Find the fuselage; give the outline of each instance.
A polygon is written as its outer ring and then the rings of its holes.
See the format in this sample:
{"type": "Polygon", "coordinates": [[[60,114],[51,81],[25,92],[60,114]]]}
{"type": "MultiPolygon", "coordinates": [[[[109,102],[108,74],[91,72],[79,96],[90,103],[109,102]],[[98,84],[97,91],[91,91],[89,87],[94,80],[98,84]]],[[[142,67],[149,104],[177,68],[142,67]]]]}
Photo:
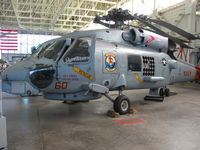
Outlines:
{"type": "Polygon", "coordinates": [[[48,99],[63,100],[88,100],[100,98],[101,94],[90,91],[89,84],[94,83],[107,87],[110,90],[116,90],[120,87],[124,87],[126,89],[140,89],[164,87],[169,84],[180,82],[190,81],[199,79],[199,69],[193,65],[173,59],[167,54],[166,39],[162,37],[160,38],[165,41],[163,45],[158,42],[164,42],[157,37],[156,41],[150,41],[153,40],[151,33],[143,42],[144,44],[139,44],[134,46],[124,40],[121,35],[125,31],[121,30],[112,30],[108,30],[79,32],[72,33],[64,37],[49,41],[46,42],[39,47],[38,51],[29,58],[7,69],[2,75],[3,85],[3,91],[11,93],[12,82],[22,81],[23,80],[27,81],[43,92],[44,97],[48,99]],[[151,42],[155,42],[152,45],[151,42]]]}

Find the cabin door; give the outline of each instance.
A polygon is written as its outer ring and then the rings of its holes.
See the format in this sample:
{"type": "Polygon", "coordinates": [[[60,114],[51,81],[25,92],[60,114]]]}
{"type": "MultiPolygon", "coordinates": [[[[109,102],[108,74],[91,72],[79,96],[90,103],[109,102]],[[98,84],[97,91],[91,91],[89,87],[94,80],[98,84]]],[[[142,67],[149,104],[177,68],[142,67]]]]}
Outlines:
{"type": "Polygon", "coordinates": [[[79,39],[75,39],[70,47],[63,56],[60,61],[59,61],[57,70],[58,74],[57,78],[59,83],[62,82],[69,86],[71,90],[81,89],[82,84],[88,82],[92,82],[94,79],[93,50],[93,40],[89,38],[77,38],[79,39]]]}

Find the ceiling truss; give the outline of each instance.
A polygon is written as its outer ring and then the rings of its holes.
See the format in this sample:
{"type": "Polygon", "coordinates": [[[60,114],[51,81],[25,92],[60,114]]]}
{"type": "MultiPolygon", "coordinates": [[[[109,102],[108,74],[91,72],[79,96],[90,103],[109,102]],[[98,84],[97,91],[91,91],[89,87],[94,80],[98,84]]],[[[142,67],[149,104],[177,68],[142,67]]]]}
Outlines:
{"type": "Polygon", "coordinates": [[[80,30],[84,28],[94,19],[95,15],[105,15],[110,9],[119,7],[123,4],[129,0],[0,0],[0,28],[9,28],[22,30],[35,31],[42,31],[51,32],[62,33],[72,32],[76,30],[80,30]]]}

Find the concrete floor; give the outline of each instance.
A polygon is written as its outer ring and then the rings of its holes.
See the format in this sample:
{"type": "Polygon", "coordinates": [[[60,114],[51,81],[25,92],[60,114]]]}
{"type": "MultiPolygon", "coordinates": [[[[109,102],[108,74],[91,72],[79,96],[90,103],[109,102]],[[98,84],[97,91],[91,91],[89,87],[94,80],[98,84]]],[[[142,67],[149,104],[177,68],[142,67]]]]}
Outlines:
{"type": "MultiPolygon", "coordinates": [[[[41,97],[36,97],[24,98],[12,96],[3,93],[3,104],[4,114],[7,118],[8,149],[13,150],[83,150],[165,150],[199,150],[200,144],[200,100],[199,96],[200,92],[200,87],[191,84],[187,85],[170,86],[170,90],[179,94],[166,98],[164,102],[143,101],[143,97],[147,94],[148,90],[137,90],[127,91],[123,92],[131,99],[132,108],[133,107],[139,111],[136,115],[129,115],[121,116],[118,118],[111,118],[106,116],[107,109],[112,109],[112,103],[104,98],[96,101],[91,101],[88,103],[64,104],[59,101],[52,101],[46,100],[41,97]],[[131,119],[138,118],[145,122],[127,125],[123,125],[115,121],[121,119],[131,119]]],[[[113,91],[113,95],[117,94],[113,91]]],[[[129,120],[124,122],[131,122],[129,120]]]]}

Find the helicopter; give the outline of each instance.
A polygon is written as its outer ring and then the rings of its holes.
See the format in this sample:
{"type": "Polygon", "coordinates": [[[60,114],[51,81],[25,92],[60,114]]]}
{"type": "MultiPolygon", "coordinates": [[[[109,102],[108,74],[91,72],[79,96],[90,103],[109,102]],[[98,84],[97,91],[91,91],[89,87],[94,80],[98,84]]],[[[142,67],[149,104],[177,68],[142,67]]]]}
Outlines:
{"type": "Polygon", "coordinates": [[[2,90],[11,94],[11,86],[13,81],[19,81],[24,80],[28,82],[34,87],[40,90],[43,94],[44,98],[53,100],[70,101],[79,101],[94,100],[104,96],[113,103],[114,111],[122,115],[127,114],[130,110],[130,101],[128,97],[123,94],[123,90],[140,89],[149,89],[149,95],[145,97],[146,100],[160,98],[163,100],[165,96],[170,96],[170,89],[167,88],[167,85],[175,83],[197,80],[200,80],[200,67],[188,63],[177,59],[173,54],[173,50],[178,45],[183,48],[188,48],[192,49],[185,40],[179,39],[169,35],[158,28],[153,24],[159,24],[183,36],[189,40],[195,40],[200,38],[170,24],[161,20],[151,19],[146,16],[140,15],[131,15],[128,10],[118,9],[110,10],[106,16],[96,16],[93,23],[99,23],[109,28],[107,29],[83,31],[78,31],[66,34],[65,36],[42,43],[36,48],[34,53],[28,58],[6,69],[2,75],[2,90]],[[151,28],[152,30],[127,26],[124,22],[136,20],[151,28]],[[119,91],[118,97],[114,98],[108,93],[115,90],[119,91]],[[113,22],[112,24],[106,22],[113,22]]]}

